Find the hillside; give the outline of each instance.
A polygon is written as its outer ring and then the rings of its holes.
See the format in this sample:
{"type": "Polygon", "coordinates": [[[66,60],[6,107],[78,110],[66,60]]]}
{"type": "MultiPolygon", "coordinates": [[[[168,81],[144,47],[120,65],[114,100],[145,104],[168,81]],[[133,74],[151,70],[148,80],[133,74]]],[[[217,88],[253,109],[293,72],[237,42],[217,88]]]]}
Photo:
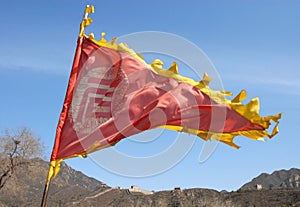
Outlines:
{"type": "Polygon", "coordinates": [[[251,182],[247,183],[241,187],[241,190],[253,190],[259,188],[271,190],[274,189],[296,189],[300,190],[300,169],[293,168],[289,170],[282,170],[276,171],[271,174],[263,173],[257,177],[252,180],[251,182]]]}
{"type": "MultiPolygon", "coordinates": [[[[48,171],[49,163],[46,162],[40,159],[28,160],[28,164],[18,166],[14,174],[6,184],[3,189],[0,190],[0,206],[39,206],[41,201],[43,191],[46,177],[48,171]]],[[[80,172],[74,170],[64,163],[62,163],[60,174],[56,178],[52,180],[48,198],[48,206],[59,206],[64,203],[80,199],[87,196],[92,193],[99,192],[107,189],[100,186],[102,183],[92,178],[86,176],[80,172]]]]}
{"type": "Polygon", "coordinates": [[[283,190],[261,191],[233,192],[221,193],[214,190],[206,189],[201,189],[174,190],[157,192],[151,195],[144,195],[136,193],[131,193],[127,190],[113,189],[106,193],[93,198],[87,199],[79,203],[75,202],[65,204],[69,207],[73,206],[80,207],[88,206],[123,207],[195,207],[193,206],[200,207],[274,207],[278,206],[282,207],[287,206],[300,207],[300,191],[287,191],[283,190]]]}
{"type": "MultiPolygon", "coordinates": [[[[84,207],[88,206],[113,207],[182,207],[190,206],[207,207],[241,207],[245,206],[249,207],[300,206],[300,190],[296,188],[266,190],[254,190],[243,186],[238,192],[220,192],[209,189],[188,189],[182,190],[178,189],[174,190],[156,192],[148,195],[126,189],[103,187],[102,183],[79,172],[74,170],[65,164],[62,164],[62,170],[58,177],[52,181],[47,204],[48,207],[57,206],[72,207],[70,206],[84,207]]],[[[17,168],[13,177],[0,192],[0,207],[25,206],[40,206],[44,183],[48,168],[48,163],[39,159],[28,160],[28,165],[24,165],[17,168]]],[[[282,184],[287,179],[295,177],[297,169],[293,169],[290,171],[282,172],[278,171],[274,173],[282,179],[282,184]]],[[[259,183],[270,183],[272,179],[264,179],[259,177],[259,183]]],[[[276,180],[275,186],[280,182],[276,180]]],[[[286,186],[291,186],[291,181],[286,186]]]]}

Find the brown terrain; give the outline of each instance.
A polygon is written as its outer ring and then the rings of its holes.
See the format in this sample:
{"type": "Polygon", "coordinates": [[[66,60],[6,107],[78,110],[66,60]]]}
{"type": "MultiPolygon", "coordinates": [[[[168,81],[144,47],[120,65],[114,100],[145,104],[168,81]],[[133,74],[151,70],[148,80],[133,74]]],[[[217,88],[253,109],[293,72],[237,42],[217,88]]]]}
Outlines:
{"type": "MultiPolygon", "coordinates": [[[[199,188],[191,189],[176,189],[167,191],[151,192],[138,189],[127,189],[113,188],[106,186],[101,182],[86,176],[80,172],[76,171],[63,163],[60,175],[52,181],[47,203],[47,207],[58,206],[75,206],[124,207],[210,207],[289,207],[293,207],[300,206],[300,170],[295,168],[288,170],[282,170],[269,174],[264,173],[241,187],[238,191],[230,192],[224,191],[220,192],[210,189],[203,189],[199,188]]],[[[41,201],[44,183],[48,168],[48,163],[40,159],[28,160],[28,164],[24,165],[18,166],[13,176],[0,191],[0,207],[39,206],[41,201]]]]}

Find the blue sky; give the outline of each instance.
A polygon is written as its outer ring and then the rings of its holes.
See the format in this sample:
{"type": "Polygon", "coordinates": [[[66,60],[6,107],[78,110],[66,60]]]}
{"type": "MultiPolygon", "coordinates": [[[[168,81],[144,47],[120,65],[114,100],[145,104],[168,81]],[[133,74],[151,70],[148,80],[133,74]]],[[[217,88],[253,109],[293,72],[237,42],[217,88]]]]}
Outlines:
{"type": "MultiPolygon", "coordinates": [[[[90,159],[71,159],[67,161],[69,165],[112,186],[128,187],[134,184],[146,189],[153,190],[172,189],[175,185],[184,188],[196,187],[232,190],[236,190],[243,184],[263,172],[271,173],[276,170],[294,167],[300,168],[299,136],[297,130],[299,126],[300,82],[300,30],[299,26],[300,16],[300,1],[292,1],[173,1],[107,1],[13,1],[1,3],[0,16],[2,20],[0,44],[0,91],[1,95],[0,108],[0,129],[28,126],[38,134],[47,146],[47,154],[51,153],[57,122],[62,106],[75,49],[82,13],[87,3],[95,5],[95,14],[90,16],[95,20],[88,30],[100,38],[100,32],[105,31],[108,39],[136,32],[147,31],[159,31],[171,33],[181,36],[192,42],[204,51],[213,63],[222,80],[225,89],[237,94],[242,88],[248,91],[248,100],[257,96],[260,98],[262,116],[284,112],[280,125],[280,133],[272,139],[265,142],[256,142],[244,137],[238,137],[236,141],[241,147],[239,151],[219,143],[213,154],[201,164],[198,157],[205,142],[197,138],[189,153],[172,168],[163,173],[145,178],[133,178],[111,173],[90,159]]],[[[122,141],[115,147],[119,150],[134,150],[130,142],[122,141]]],[[[152,152],[163,143],[163,139],[156,145],[152,143],[143,147],[148,149],[147,153],[152,152]]],[[[172,136],[178,135],[167,131],[165,141],[172,144],[172,136]]],[[[144,150],[136,150],[140,157],[144,150]]]]}

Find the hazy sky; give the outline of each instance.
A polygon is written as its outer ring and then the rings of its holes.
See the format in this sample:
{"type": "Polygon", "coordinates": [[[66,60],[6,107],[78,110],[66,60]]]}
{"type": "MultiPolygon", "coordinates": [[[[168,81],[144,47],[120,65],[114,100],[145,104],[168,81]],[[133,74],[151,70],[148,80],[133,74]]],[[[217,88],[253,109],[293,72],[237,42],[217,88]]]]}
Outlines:
{"type": "MultiPolygon", "coordinates": [[[[175,185],[184,188],[197,187],[218,189],[235,190],[262,172],[272,172],[283,168],[300,167],[300,138],[297,132],[299,128],[300,80],[300,1],[173,1],[107,1],[73,1],[69,0],[55,1],[11,1],[1,2],[0,17],[2,19],[0,45],[0,90],[1,98],[0,129],[28,126],[46,143],[48,158],[52,150],[56,127],[64,99],[68,78],[72,63],[82,14],[86,4],[95,4],[95,14],[90,15],[95,20],[87,32],[94,32],[98,39],[102,31],[107,32],[107,39],[143,31],[157,31],[170,33],[181,36],[202,49],[213,63],[225,89],[236,94],[242,89],[246,89],[249,97],[245,102],[257,96],[260,98],[262,116],[284,112],[279,127],[280,133],[272,139],[265,142],[257,142],[244,137],[236,137],[236,143],[242,147],[238,150],[219,143],[212,155],[204,162],[199,162],[200,152],[205,142],[192,136],[183,136],[194,144],[185,157],[173,167],[161,173],[149,177],[134,178],[111,172],[89,158],[85,159],[78,158],[67,160],[68,165],[113,186],[129,187],[135,185],[151,190],[172,189],[175,185]]],[[[155,141],[148,138],[145,142],[121,141],[113,149],[129,156],[144,157],[159,154],[173,144],[178,135],[174,132],[164,132],[155,141]]],[[[110,157],[100,153],[96,156],[103,156],[109,163],[110,157]]],[[[144,167],[131,165],[127,168],[139,169],[144,167]]],[[[152,137],[150,133],[142,136],[152,137]]]]}

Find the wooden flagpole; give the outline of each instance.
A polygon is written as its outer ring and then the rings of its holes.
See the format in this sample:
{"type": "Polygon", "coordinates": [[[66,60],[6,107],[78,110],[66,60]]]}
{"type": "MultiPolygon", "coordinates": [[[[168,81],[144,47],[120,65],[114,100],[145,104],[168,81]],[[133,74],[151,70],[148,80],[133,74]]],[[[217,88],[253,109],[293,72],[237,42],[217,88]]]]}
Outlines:
{"type": "Polygon", "coordinates": [[[49,189],[49,184],[50,186],[51,177],[49,182],[46,181],[43,194],[41,205],[41,207],[45,207],[46,205],[47,198],[49,189]]]}
{"type": "MultiPolygon", "coordinates": [[[[54,178],[56,174],[54,171],[54,167],[51,165],[51,161],[50,160],[50,165],[47,177],[44,188],[42,200],[41,205],[41,207],[45,207],[46,205],[48,195],[49,187],[51,182],[51,178],[52,178],[54,174],[54,178]]],[[[85,9],[83,19],[80,25],[80,30],[79,37],[83,36],[84,35],[84,31],[85,27],[89,26],[92,21],[92,19],[87,17],[89,13],[94,13],[94,6],[92,5],[87,5],[85,9]]],[[[54,160],[53,162],[55,162],[54,160]]]]}

